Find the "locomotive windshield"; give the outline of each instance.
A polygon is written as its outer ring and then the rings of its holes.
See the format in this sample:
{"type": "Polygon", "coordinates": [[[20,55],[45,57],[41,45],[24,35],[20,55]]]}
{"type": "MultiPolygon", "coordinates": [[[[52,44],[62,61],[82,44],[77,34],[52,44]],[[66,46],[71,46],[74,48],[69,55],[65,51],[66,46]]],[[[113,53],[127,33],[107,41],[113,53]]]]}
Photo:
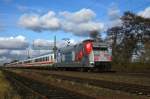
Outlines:
{"type": "Polygon", "coordinates": [[[93,47],[93,50],[95,50],[105,51],[109,48],[105,47],[93,47]]]}

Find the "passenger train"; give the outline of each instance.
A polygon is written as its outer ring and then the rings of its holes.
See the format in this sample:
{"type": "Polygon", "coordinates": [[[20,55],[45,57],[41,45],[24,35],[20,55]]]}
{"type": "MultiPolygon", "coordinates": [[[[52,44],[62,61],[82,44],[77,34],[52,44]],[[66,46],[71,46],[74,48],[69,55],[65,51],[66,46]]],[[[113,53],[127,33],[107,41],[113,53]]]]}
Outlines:
{"type": "Polygon", "coordinates": [[[110,71],[111,69],[111,63],[112,59],[111,50],[108,45],[108,44],[97,42],[95,40],[89,39],[87,40],[85,40],[78,44],[71,46],[67,46],[63,48],[59,48],[55,53],[53,52],[50,53],[46,55],[38,56],[40,57],[31,58],[26,60],[22,60],[17,62],[7,64],[6,67],[38,67],[43,68],[45,67],[59,69],[72,69],[89,70],[95,70],[110,71]]]}

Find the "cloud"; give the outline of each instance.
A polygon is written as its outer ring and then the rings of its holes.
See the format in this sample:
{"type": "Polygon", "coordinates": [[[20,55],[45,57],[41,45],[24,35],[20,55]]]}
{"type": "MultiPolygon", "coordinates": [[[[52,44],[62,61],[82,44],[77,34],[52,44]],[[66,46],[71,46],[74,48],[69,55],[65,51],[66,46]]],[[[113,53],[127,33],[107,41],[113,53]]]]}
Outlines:
{"type": "Polygon", "coordinates": [[[19,57],[18,56],[20,57],[21,56],[27,56],[27,50],[11,50],[9,53],[10,57],[11,56],[19,57]]]}
{"type": "Polygon", "coordinates": [[[119,13],[120,15],[120,10],[118,9],[116,5],[111,6],[108,10],[108,16],[110,21],[109,21],[107,25],[108,27],[109,28],[117,26],[121,26],[122,25],[122,21],[121,21],[120,17],[119,13]]]}
{"type": "MultiPolygon", "coordinates": [[[[46,51],[46,49],[53,50],[54,45],[54,41],[52,40],[51,40],[38,39],[34,40],[33,45],[32,43],[33,49],[38,49],[36,50],[40,49],[44,49],[43,50],[45,49],[46,51]]],[[[58,41],[56,42],[56,46],[59,48],[63,47],[67,45],[67,42],[64,40],[60,41],[58,41]]],[[[76,44],[76,41],[72,39],[68,40],[70,41],[70,45],[72,45],[76,44]]]]}
{"type": "Polygon", "coordinates": [[[0,65],[4,64],[2,63],[10,62],[12,60],[4,56],[3,56],[1,57],[0,58],[0,65]]]}
{"type": "Polygon", "coordinates": [[[143,11],[141,11],[137,14],[145,18],[150,18],[150,7],[145,8],[143,11]]]}
{"type": "Polygon", "coordinates": [[[6,55],[10,52],[9,51],[8,49],[0,49],[0,56],[6,55]]]}
{"type": "Polygon", "coordinates": [[[0,37],[0,49],[24,49],[28,47],[28,43],[26,39],[24,38],[26,37],[21,36],[18,36],[14,37],[0,37]]]}
{"type": "Polygon", "coordinates": [[[83,22],[87,22],[93,19],[96,15],[91,9],[84,9],[86,8],[82,9],[76,12],[72,12],[72,13],[67,11],[61,12],[60,13],[61,16],[65,17],[66,20],[73,22],[79,23],[83,22]]]}
{"type": "Polygon", "coordinates": [[[34,50],[35,49],[51,49],[52,51],[53,47],[53,41],[41,39],[38,39],[34,40],[32,44],[34,50]]]}
{"type": "Polygon", "coordinates": [[[25,14],[20,17],[19,21],[19,25],[20,25],[25,28],[38,32],[40,32],[44,30],[56,30],[60,27],[60,23],[58,18],[56,18],[55,12],[51,11],[49,11],[49,12],[45,14],[40,16],[41,15],[35,14],[25,14]]]}
{"type": "Polygon", "coordinates": [[[109,8],[108,11],[108,15],[110,20],[115,20],[120,18],[119,14],[120,12],[120,10],[115,6],[113,6],[109,8]]]}
{"type": "Polygon", "coordinates": [[[24,12],[28,11],[29,9],[29,7],[22,5],[16,5],[16,7],[19,11],[24,12]]]}
{"type": "Polygon", "coordinates": [[[16,8],[21,12],[26,13],[30,13],[34,12],[39,13],[43,13],[43,10],[47,10],[43,8],[41,8],[30,6],[23,5],[19,4],[16,4],[16,8]]]}
{"type": "Polygon", "coordinates": [[[90,9],[85,9],[85,8],[75,12],[62,11],[64,12],[55,13],[54,11],[50,11],[47,13],[43,15],[35,14],[25,14],[20,17],[19,21],[19,25],[20,25],[25,28],[28,29],[38,32],[41,32],[45,30],[51,30],[49,31],[59,30],[74,34],[75,35],[82,36],[86,36],[92,31],[102,31],[104,27],[104,24],[100,22],[94,20],[96,16],[96,14],[90,9]]]}
{"type": "Polygon", "coordinates": [[[1,59],[0,64],[2,64],[7,62],[11,62],[13,60],[17,60],[15,59],[19,60],[26,59],[28,55],[27,56],[27,51],[25,50],[12,50],[4,49],[0,49],[0,61],[1,59]]]}

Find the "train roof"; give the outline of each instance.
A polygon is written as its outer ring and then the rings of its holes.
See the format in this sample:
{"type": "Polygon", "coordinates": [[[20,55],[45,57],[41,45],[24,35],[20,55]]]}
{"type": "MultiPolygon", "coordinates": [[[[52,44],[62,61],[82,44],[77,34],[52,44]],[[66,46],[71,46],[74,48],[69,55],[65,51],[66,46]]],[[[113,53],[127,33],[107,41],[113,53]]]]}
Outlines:
{"type": "Polygon", "coordinates": [[[94,42],[94,40],[92,39],[87,39],[85,40],[81,41],[83,42],[94,42]]]}
{"type": "Polygon", "coordinates": [[[47,53],[37,56],[31,58],[19,60],[19,62],[28,61],[34,59],[39,58],[53,54],[53,52],[48,52],[50,53],[47,53]]]}

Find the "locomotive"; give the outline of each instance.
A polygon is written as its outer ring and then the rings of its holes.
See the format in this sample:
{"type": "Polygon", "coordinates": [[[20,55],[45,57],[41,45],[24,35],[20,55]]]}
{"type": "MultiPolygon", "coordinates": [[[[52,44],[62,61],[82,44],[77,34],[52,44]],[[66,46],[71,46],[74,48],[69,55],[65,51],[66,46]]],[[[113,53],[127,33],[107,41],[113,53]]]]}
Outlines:
{"type": "Polygon", "coordinates": [[[103,43],[105,42],[101,43],[91,39],[87,39],[78,44],[70,46],[65,46],[67,47],[60,48],[55,52],[51,52],[50,54],[44,55],[38,57],[32,58],[25,60],[20,61],[13,63],[7,64],[7,67],[42,67],[40,68],[48,67],[60,69],[72,69],[89,70],[93,70],[110,71],[111,69],[111,63],[112,59],[111,50],[108,45],[109,44],[103,43]]]}

